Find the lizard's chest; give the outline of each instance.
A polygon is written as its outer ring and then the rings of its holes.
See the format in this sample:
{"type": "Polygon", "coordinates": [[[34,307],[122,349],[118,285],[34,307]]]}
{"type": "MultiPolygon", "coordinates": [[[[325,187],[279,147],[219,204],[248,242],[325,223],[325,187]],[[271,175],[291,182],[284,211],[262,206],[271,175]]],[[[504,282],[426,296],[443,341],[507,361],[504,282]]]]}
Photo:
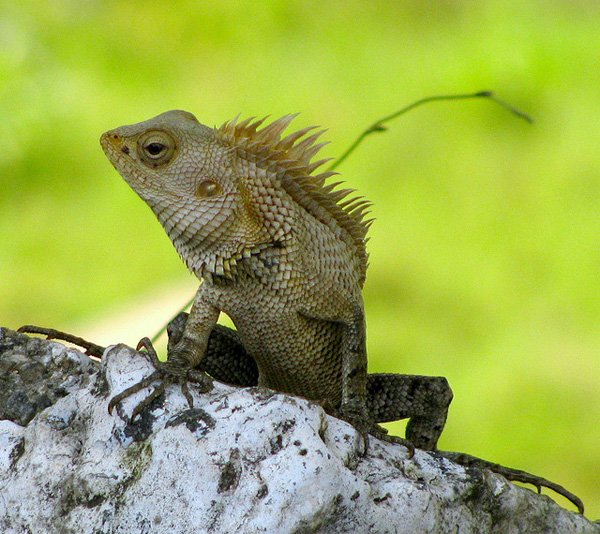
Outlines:
{"type": "Polygon", "coordinates": [[[219,306],[233,321],[245,348],[257,363],[260,375],[259,380],[260,385],[317,400],[327,400],[335,406],[339,401],[341,396],[341,327],[337,323],[304,317],[300,312],[302,300],[307,296],[300,290],[283,293],[273,292],[253,286],[244,291],[223,292],[219,306]]]}
{"type": "Polygon", "coordinates": [[[340,324],[323,318],[344,316],[344,299],[339,297],[350,294],[357,286],[352,258],[332,253],[328,244],[316,239],[307,243],[297,241],[290,243],[284,248],[270,248],[257,256],[246,259],[238,268],[235,280],[216,289],[214,305],[228,315],[234,323],[246,350],[256,360],[259,370],[259,383],[264,386],[317,400],[327,400],[335,406],[341,398],[341,362],[342,328],[340,324]]]}
{"type": "Polygon", "coordinates": [[[259,314],[249,317],[233,318],[244,346],[256,361],[259,369],[259,385],[317,400],[327,400],[333,405],[337,405],[341,397],[341,340],[342,331],[339,324],[305,317],[296,312],[278,314],[267,318],[259,314]]]}

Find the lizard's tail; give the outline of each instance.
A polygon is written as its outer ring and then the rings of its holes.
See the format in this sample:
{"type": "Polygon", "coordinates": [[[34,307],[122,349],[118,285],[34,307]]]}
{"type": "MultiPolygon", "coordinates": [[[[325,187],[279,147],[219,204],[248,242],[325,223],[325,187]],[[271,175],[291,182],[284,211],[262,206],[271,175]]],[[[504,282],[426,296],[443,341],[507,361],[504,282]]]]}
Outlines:
{"type": "Polygon", "coordinates": [[[541,493],[541,488],[545,487],[563,496],[575,505],[580,513],[584,514],[584,505],[581,499],[560,485],[546,479],[521,470],[511,468],[463,453],[437,450],[436,453],[460,465],[467,467],[473,467],[487,469],[504,477],[509,480],[534,485],[537,489],[538,493],[541,493]]]}

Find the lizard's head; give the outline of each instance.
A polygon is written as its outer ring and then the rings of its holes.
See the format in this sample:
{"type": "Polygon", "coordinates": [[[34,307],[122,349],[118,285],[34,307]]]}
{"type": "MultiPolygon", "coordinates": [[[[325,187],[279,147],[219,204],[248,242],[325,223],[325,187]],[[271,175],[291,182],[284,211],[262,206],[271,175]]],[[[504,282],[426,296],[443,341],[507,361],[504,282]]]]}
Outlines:
{"type": "Polygon", "coordinates": [[[182,111],[169,111],[145,122],[121,127],[102,134],[101,144],[110,161],[127,182],[153,210],[189,268],[201,277],[208,273],[227,276],[238,261],[272,246],[282,251],[292,249],[295,236],[302,234],[300,226],[307,217],[312,217],[355,251],[363,282],[367,264],[365,237],[371,221],[364,219],[370,203],[361,197],[346,199],[353,189],[335,189],[339,183],[325,185],[327,179],[334,172],[312,173],[328,159],[311,160],[324,144],[316,142],[323,131],[306,135],[316,127],[308,127],[281,137],[295,115],[286,115],[266,125],[263,119],[231,120],[215,130],[200,124],[192,114],[182,111]]]}
{"type": "Polygon", "coordinates": [[[243,255],[268,245],[271,239],[252,210],[245,191],[237,176],[235,158],[231,147],[218,138],[215,130],[199,123],[193,115],[184,111],[169,111],[144,122],[120,127],[102,134],[100,143],[109,160],[131,187],[153,210],[189,268],[201,276],[207,272],[227,275],[230,268],[243,255]]]}

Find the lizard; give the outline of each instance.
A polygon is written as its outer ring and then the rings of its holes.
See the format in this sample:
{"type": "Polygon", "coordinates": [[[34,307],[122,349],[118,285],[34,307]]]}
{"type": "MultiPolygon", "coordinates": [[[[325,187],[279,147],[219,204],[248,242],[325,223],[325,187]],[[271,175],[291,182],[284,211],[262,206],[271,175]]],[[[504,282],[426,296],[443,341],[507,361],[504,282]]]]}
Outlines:
{"type": "Polygon", "coordinates": [[[139,341],[151,357],[157,371],[109,400],[109,412],[129,395],[155,384],[155,389],[132,411],[132,420],[172,383],[178,383],[191,405],[187,381],[195,382],[202,392],[210,391],[212,378],[238,386],[261,386],[316,401],[329,413],[352,424],[363,438],[366,451],[369,435],[408,446],[410,457],[415,447],[435,453],[461,465],[488,469],[511,480],[549,488],[569,499],[583,513],[583,502],[563,487],[541,477],[462,453],[438,450],[437,446],[453,395],[445,377],[392,374],[367,374],[365,313],[362,292],[368,265],[367,242],[369,202],[339,182],[328,182],[334,172],[314,173],[328,159],[312,160],[325,143],[318,141],[324,131],[311,126],[283,136],[295,115],[287,115],[265,125],[266,119],[234,119],[215,129],[201,124],[191,113],[174,109],[143,122],[112,129],[101,136],[100,144],[112,165],[153,211],[189,269],[202,281],[189,314],[180,314],[169,324],[168,361],[160,362],[149,339],[139,341]],[[379,423],[409,418],[404,439],[389,435],[379,423]],[[233,319],[235,330],[216,324],[221,311],[233,319]]]}
{"type": "MultiPolygon", "coordinates": [[[[381,434],[370,419],[365,402],[367,382],[366,334],[362,290],[367,268],[365,237],[371,221],[364,219],[370,203],[361,197],[345,200],[353,191],[324,184],[332,173],[312,173],[327,160],[310,161],[324,144],[316,142],[323,132],[311,133],[314,126],[280,137],[295,115],[288,115],[259,129],[265,120],[230,121],[217,130],[202,125],[191,113],[173,110],[138,125],[125,126],[105,133],[100,142],[109,160],[158,217],[188,268],[202,281],[178,342],[170,345],[167,362],[156,362],[157,377],[186,383],[190,371],[202,362],[211,332],[221,312],[231,316],[245,350],[253,357],[259,370],[258,385],[321,402],[326,409],[353,424],[366,439],[369,432],[381,434]]],[[[194,380],[205,388],[210,384],[202,374],[194,373],[194,380]]]]}

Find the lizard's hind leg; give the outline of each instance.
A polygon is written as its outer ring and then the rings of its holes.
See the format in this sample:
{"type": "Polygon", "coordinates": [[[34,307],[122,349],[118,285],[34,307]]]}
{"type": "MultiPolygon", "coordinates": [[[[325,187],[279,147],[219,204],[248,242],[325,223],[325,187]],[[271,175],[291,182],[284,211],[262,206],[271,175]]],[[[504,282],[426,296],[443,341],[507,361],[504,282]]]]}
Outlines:
{"type": "Polygon", "coordinates": [[[380,423],[409,418],[406,430],[406,439],[419,448],[432,451],[458,464],[468,467],[486,469],[503,476],[509,480],[535,485],[539,492],[542,486],[550,489],[570,500],[582,514],[584,507],[581,500],[562,486],[546,479],[520,470],[507,467],[463,453],[443,451],[437,450],[437,443],[445,425],[449,405],[452,399],[452,392],[445,378],[414,375],[386,374],[370,374],[367,381],[367,406],[371,419],[380,423]]]}
{"type": "Polygon", "coordinates": [[[367,378],[367,406],[371,420],[381,423],[409,418],[406,430],[406,439],[419,448],[427,450],[435,450],[446,421],[448,411],[453,395],[447,380],[443,377],[436,377],[416,375],[386,374],[369,374],[367,378]]]}

